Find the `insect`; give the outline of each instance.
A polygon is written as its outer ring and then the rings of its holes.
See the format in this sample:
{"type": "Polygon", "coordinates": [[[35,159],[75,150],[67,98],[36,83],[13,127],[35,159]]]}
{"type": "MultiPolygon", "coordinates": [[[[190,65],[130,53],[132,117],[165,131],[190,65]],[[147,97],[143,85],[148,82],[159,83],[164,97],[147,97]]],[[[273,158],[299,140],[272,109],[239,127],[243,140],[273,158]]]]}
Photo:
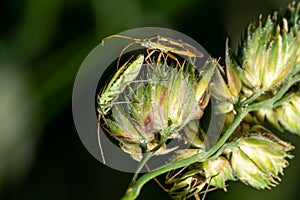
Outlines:
{"type": "Polygon", "coordinates": [[[127,48],[134,44],[139,44],[144,47],[151,50],[145,59],[146,62],[154,52],[159,51],[161,51],[157,60],[159,61],[161,56],[165,53],[171,58],[176,61],[179,65],[180,66],[179,62],[176,57],[171,53],[173,53],[189,57],[190,59],[199,57],[200,58],[204,56],[203,53],[193,46],[179,39],[178,40],[158,35],[148,38],[141,39],[139,38],[132,38],[127,36],[119,35],[112,35],[107,37],[102,40],[102,45],[104,45],[104,41],[110,38],[114,37],[128,39],[133,41],[124,47],[121,52],[120,55],[118,62],[119,63],[121,57],[127,48]]]}
{"type": "Polygon", "coordinates": [[[97,97],[98,109],[98,128],[97,132],[98,136],[98,142],[103,162],[105,165],[105,160],[101,144],[100,135],[100,122],[101,116],[104,121],[105,121],[105,117],[111,109],[112,103],[121,92],[125,89],[126,85],[135,79],[138,75],[140,71],[143,64],[144,59],[144,55],[140,53],[137,57],[133,62],[129,63],[131,59],[130,59],[117,71],[109,82],[97,97]]]}

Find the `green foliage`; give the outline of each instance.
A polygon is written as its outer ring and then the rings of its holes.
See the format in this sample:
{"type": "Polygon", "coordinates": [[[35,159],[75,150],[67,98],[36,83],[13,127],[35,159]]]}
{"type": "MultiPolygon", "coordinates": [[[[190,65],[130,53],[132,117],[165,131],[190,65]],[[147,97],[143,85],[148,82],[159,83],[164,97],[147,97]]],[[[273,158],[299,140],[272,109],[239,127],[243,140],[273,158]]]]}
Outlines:
{"type": "MultiPolygon", "coordinates": [[[[140,91],[140,87],[146,87],[141,90],[150,94],[145,95],[135,94],[135,89],[131,89],[129,93],[138,103],[140,109],[137,111],[133,101],[129,104],[130,110],[135,115],[124,117],[127,121],[118,122],[118,116],[112,114],[113,126],[123,124],[118,130],[127,130],[127,126],[132,128],[136,125],[138,139],[130,142],[129,147],[134,143],[137,148],[142,148],[138,152],[151,152],[156,155],[163,150],[165,154],[174,151],[178,154],[169,163],[147,174],[138,180],[134,178],[123,199],[135,199],[139,193],[140,188],[149,179],[167,172],[166,184],[171,186],[168,192],[173,199],[186,199],[192,197],[199,198],[199,194],[206,185],[226,190],[226,182],[238,180],[257,189],[270,189],[278,184],[284,168],[288,167],[288,160],[294,157],[288,153],[295,148],[290,144],[276,137],[274,133],[264,127],[265,118],[276,128],[280,130],[284,129],[299,134],[298,85],[300,80],[299,71],[299,48],[300,44],[297,15],[300,4],[290,6],[291,18],[280,18],[276,14],[267,18],[265,22],[260,18],[259,25],[250,24],[247,28],[237,55],[232,52],[226,43],[225,68],[212,59],[210,67],[219,66],[213,70],[206,70],[203,76],[196,77],[194,70],[184,70],[185,66],[179,69],[173,68],[169,70],[165,60],[164,64],[157,66],[149,64],[160,69],[155,72],[148,70],[147,78],[152,81],[149,85],[136,87],[140,91]],[[214,111],[218,114],[225,114],[225,123],[220,138],[214,146],[206,151],[206,134],[194,120],[202,118],[208,100],[211,94],[216,99],[216,107],[214,111]],[[166,149],[165,142],[176,138],[192,145],[185,150],[166,149]],[[143,127],[149,130],[146,126],[149,122],[155,124],[152,133],[159,131],[159,138],[143,131],[143,127]],[[183,137],[177,134],[182,130],[186,131],[183,137]],[[163,74],[159,79],[153,79],[150,74],[156,74],[152,77],[158,77],[163,74]],[[165,84],[156,82],[159,80],[166,80],[165,84]],[[128,121],[132,116],[138,117],[128,121]],[[133,126],[132,122],[140,122],[133,126]],[[215,72],[213,77],[211,72],[215,72]]],[[[125,142],[133,132],[128,131],[126,136],[121,136],[119,140],[126,152],[136,159],[135,152],[132,148],[127,148],[125,142]]],[[[143,160],[141,153],[137,160],[143,160]]],[[[117,114],[123,116],[122,111],[117,114]]]]}

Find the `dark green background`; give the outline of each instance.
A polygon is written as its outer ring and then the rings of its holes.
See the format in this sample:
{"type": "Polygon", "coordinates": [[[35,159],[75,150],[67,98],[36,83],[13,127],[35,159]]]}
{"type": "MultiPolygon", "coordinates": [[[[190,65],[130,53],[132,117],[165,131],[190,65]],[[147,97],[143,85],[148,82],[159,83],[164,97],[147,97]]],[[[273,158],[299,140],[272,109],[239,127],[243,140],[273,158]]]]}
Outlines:
{"type": "MultiPolygon", "coordinates": [[[[232,47],[236,49],[242,33],[246,24],[252,21],[257,21],[259,14],[267,15],[275,10],[284,9],[289,1],[285,0],[200,0],[178,1],[155,0],[149,1],[127,0],[110,0],[106,1],[88,0],[1,0],[0,8],[0,127],[0,200],[44,200],[119,199],[125,190],[131,178],[131,174],[120,172],[105,166],[90,155],[82,144],[76,132],[72,118],[71,102],[73,81],[80,66],[86,55],[100,42],[103,37],[133,28],[147,26],[157,26],[177,30],[195,39],[215,58],[224,57],[225,41],[228,36],[232,47]]],[[[297,157],[291,161],[291,166],[286,169],[280,185],[270,191],[258,191],[242,184],[229,182],[228,192],[218,191],[212,192],[207,195],[206,199],[244,199],[269,200],[296,199],[298,195],[300,166],[300,150],[300,140],[298,136],[281,134],[280,137],[292,142],[297,147],[293,154],[297,157]]],[[[139,199],[170,199],[155,183],[149,183],[143,189],[139,199]]]]}

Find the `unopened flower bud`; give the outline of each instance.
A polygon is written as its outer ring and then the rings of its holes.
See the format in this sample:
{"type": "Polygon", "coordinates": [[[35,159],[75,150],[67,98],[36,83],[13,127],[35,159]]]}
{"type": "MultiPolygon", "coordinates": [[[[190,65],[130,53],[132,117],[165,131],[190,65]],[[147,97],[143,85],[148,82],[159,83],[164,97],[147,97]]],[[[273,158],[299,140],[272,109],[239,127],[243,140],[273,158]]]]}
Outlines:
{"type": "Polygon", "coordinates": [[[180,69],[169,67],[165,61],[164,64],[158,63],[152,63],[151,67],[148,67],[142,78],[142,82],[137,80],[133,83],[128,85],[123,95],[123,99],[119,102],[116,101],[112,107],[112,112],[107,121],[110,134],[119,141],[122,149],[129,154],[136,160],[140,160],[143,153],[154,151],[156,155],[167,153],[176,148],[168,149],[165,143],[169,140],[175,138],[182,139],[178,132],[185,127],[191,120],[198,120],[203,116],[203,111],[207,105],[210,97],[206,91],[208,87],[214,70],[214,65],[208,64],[204,71],[200,73],[196,73],[194,69],[190,70],[185,69],[193,66],[189,64],[182,65],[180,69]]]}
{"type": "Polygon", "coordinates": [[[220,156],[215,159],[209,160],[203,163],[203,169],[205,173],[205,175],[208,181],[206,182],[210,185],[215,187],[224,189],[225,192],[226,190],[226,186],[225,182],[228,180],[235,180],[234,174],[230,164],[228,160],[224,157],[222,156],[220,156]]]}
{"type": "Polygon", "coordinates": [[[287,100],[278,107],[273,109],[268,110],[264,110],[265,112],[266,119],[277,129],[282,131],[283,129],[296,134],[300,135],[300,109],[299,111],[300,105],[300,93],[294,93],[284,98],[287,100]]]}
{"type": "Polygon", "coordinates": [[[283,174],[283,170],[288,164],[287,158],[293,158],[287,152],[293,149],[293,146],[279,139],[266,129],[259,126],[260,127],[255,127],[245,135],[239,137],[235,142],[234,146],[225,150],[229,158],[230,156],[230,163],[232,167],[234,173],[237,178],[244,183],[250,185],[255,188],[259,189],[263,189],[273,187],[277,185],[280,179],[278,175],[283,174]]]}
{"type": "Polygon", "coordinates": [[[206,178],[202,171],[200,171],[197,169],[188,168],[187,171],[180,172],[179,175],[177,171],[174,171],[174,173],[168,173],[166,183],[169,184],[173,184],[169,191],[169,195],[174,199],[180,200],[182,199],[186,199],[198,194],[204,187],[206,184],[207,179],[206,178]]]}
{"type": "Polygon", "coordinates": [[[269,16],[264,24],[260,20],[259,26],[255,26],[254,24],[250,24],[247,29],[245,38],[238,53],[241,57],[239,63],[241,67],[239,71],[246,91],[250,88],[253,92],[262,91],[260,92],[268,91],[284,81],[287,75],[292,72],[297,62],[297,53],[299,48],[299,44],[295,35],[292,31],[287,32],[287,24],[286,22],[282,28],[279,24],[273,21],[270,16],[269,16]]]}
{"type": "Polygon", "coordinates": [[[238,73],[237,69],[237,65],[232,58],[231,52],[228,46],[228,40],[226,43],[226,53],[225,57],[226,65],[226,74],[221,67],[221,65],[216,71],[215,75],[213,79],[213,87],[211,88],[212,94],[216,99],[218,101],[216,106],[215,107],[216,112],[219,113],[227,113],[233,110],[234,105],[238,100],[240,95],[241,87],[241,80],[238,73]]]}

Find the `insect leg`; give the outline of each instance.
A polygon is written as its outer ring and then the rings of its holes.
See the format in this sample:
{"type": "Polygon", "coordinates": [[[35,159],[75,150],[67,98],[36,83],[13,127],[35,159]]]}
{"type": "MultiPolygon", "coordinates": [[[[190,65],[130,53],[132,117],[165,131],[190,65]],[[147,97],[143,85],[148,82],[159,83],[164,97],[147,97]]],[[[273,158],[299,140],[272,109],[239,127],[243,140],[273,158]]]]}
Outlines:
{"type": "Polygon", "coordinates": [[[182,67],[180,63],[176,57],[177,56],[175,56],[169,52],[167,52],[167,55],[172,59],[176,61],[180,68],[182,67]]]}
{"type": "Polygon", "coordinates": [[[152,50],[152,48],[150,53],[149,49],[147,49],[147,55],[145,59],[145,60],[149,66],[153,69],[151,57],[155,52],[157,50],[152,50]],[[150,59],[150,63],[149,61],[150,59]]]}
{"type": "Polygon", "coordinates": [[[128,48],[135,43],[137,42],[134,42],[136,41],[132,42],[126,45],[122,50],[119,56],[117,63],[117,69],[119,69],[119,65],[121,58],[121,57],[126,49],[128,48]]]}
{"type": "Polygon", "coordinates": [[[98,139],[97,137],[98,141],[98,144],[100,151],[103,163],[104,165],[106,163],[102,147],[101,142],[100,127],[100,112],[98,115],[98,122],[97,133],[98,139]]]}
{"type": "MultiPolygon", "coordinates": [[[[154,62],[151,60],[151,56],[157,51],[159,50],[153,49],[152,49],[150,53],[148,48],[147,51],[148,55],[146,56],[145,60],[149,66],[153,69],[152,63],[154,62]],[[150,59],[150,63],[149,61],[150,59]]],[[[156,63],[157,64],[158,70],[161,75],[161,70],[158,64],[159,63],[158,59],[156,63]]]]}
{"type": "MultiPolygon", "coordinates": [[[[202,198],[202,200],[204,200],[208,191],[210,185],[208,184],[202,198]]],[[[209,182],[210,182],[210,181],[209,180],[209,182]]]]}
{"type": "MultiPolygon", "coordinates": [[[[176,179],[176,175],[177,176],[187,168],[187,166],[184,167],[174,174],[175,175],[170,174],[171,177],[169,179],[168,177],[168,182],[171,182],[175,177],[176,179]]],[[[170,173],[171,173],[170,171],[168,174],[167,177],[169,174],[170,173]]]]}
{"type": "Polygon", "coordinates": [[[201,200],[198,194],[196,194],[194,195],[195,199],[196,200],[201,200]]]}
{"type": "Polygon", "coordinates": [[[148,59],[152,60],[151,59],[152,54],[156,51],[152,49],[151,48],[151,53],[149,48],[148,50],[147,48],[147,57],[146,55],[145,60],[150,60],[148,59]]]}
{"type": "MultiPolygon", "coordinates": [[[[157,178],[153,177],[155,178],[153,178],[154,180],[158,185],[161,189],[168,193],[170,191],[162,185],[157,178]]],[[[148,172],[152,171],[151,170],[147,164],[145,166],[148,172]]]]}
{"type": "MultiPolygon", "coordinates": [[[[159,66],[158,63],[160,63],[161,57],[163,56],[163,52],[160,52],[157,59],[157,66],[159,66]]],[[[159,72],[161,72],[160,69],[160,67],[157,68],[159,68],[159,72]]],[[[165,61],[167,60],[166,58],[165,61]]]]}

